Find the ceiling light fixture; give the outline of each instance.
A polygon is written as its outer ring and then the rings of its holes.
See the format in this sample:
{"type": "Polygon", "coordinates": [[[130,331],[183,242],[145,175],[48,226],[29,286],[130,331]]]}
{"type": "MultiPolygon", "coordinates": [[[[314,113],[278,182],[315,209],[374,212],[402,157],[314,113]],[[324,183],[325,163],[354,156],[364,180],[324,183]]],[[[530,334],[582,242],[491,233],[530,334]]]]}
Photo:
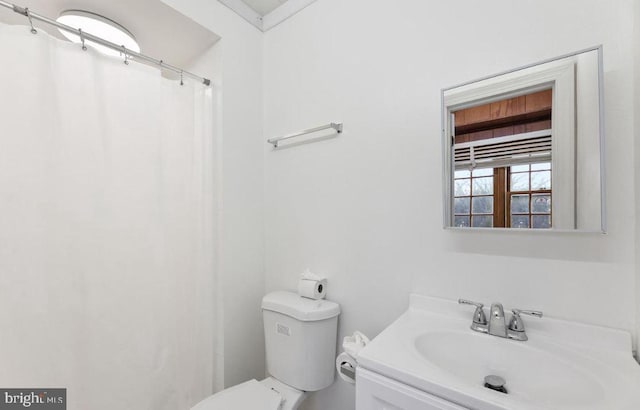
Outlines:
{"type": "MultiPolygon", "coordinates": [[[[139,53],[140,48],[134,36],[126,28],[114,21],[98,14],[81,10],[68,10],[61,13],[56,21],[62,24],[75,28],[118,45],[124,46],[127,49],[139,53]]],[[[86,44],[94,48],[105,55],[116,56],[120,56],[122,53],[89,40],[85,40],[86,44]]],[[[82,41],[78,35],[62,30],[59,31],[72,42],[80,44],[82,41]]]]}

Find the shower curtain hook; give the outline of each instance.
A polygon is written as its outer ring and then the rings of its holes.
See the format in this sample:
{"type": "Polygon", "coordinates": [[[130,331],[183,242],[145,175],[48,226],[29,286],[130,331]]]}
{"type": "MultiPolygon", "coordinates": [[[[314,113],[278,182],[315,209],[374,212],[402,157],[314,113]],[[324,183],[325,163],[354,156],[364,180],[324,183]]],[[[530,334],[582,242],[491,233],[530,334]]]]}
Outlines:
{"type": "Polygon", "coordinates": [[[124,64],[127,65],[129,64],[128,60],[128,56],[126,50],[126,48],[123,44],[122,46],[124,57],[124,64]]]}
{"type": "Polygon", "coordinates": [[[180,85],[182,86],[184,85],[183,76],[183,72],[181,69],[180,76],[180,85]]]}
{"type": "Polygon", "coordinates": [[[83,51],[87,51],[87,48],[85,44],[85,41],[82,29],[80,28],[77,30],[79,31],[79,35],[81,40],[82,48],[83,51]]]}
{"type": "Polygon", "coordinates": [[[37,30],[34,28],[30,10],[28,9],[30,8],[24,8],[25,14],[28,18],[31,28],[31,30],[30,30],[32,34],[37,34],[37,30]]]}

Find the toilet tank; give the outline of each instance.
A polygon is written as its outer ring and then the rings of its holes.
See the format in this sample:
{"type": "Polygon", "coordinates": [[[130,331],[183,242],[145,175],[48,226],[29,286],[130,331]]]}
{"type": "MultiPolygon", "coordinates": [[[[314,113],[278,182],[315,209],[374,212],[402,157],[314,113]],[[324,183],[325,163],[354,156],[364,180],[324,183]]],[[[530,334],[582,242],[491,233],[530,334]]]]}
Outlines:
{"type": "Polygon", "coordinates": [[[316,300],[304,298],[295,293],[282,291],[267,293],[262,302],[265,337],[267,370],[270,375],[284,383],[302,391],[317,391],[325,388],[332,384],[334,379],[336,350],[337,324],[340,306],[336,303],[325,300],[316,300]]]}

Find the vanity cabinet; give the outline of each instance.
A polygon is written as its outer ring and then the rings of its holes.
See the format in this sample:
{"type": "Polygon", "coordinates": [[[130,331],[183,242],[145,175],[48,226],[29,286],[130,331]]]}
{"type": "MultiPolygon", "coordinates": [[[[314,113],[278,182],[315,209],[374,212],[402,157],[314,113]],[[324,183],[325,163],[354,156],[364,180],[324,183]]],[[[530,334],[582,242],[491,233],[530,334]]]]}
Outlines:
{"type": "Polygon", "coordinates": [[[468,409],[446,401],[440,398],[365,369],[358,367],[357,372],[356,395],[356,410],[468,410],[468,409]]]}

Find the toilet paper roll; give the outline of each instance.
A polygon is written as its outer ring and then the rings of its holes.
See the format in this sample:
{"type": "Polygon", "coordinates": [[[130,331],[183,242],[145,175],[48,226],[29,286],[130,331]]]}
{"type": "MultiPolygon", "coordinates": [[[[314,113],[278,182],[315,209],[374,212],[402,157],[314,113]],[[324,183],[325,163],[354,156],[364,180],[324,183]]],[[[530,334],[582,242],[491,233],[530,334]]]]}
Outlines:
{"type": "Polygon", "coordinates": [[[318,280],[300,279],[298,285],[298,292],[300,296],[312,299],[323,299],[326,297],[327,287],[327,279],[318,280]]]}
{"type": "Polygon", "coordinates": [[[352,336],[348,336],[343,338],[342,346],[345,352],[352,357],[357,358],[361,350],[369,343],[370,343],[370,339],[360,331],[355,331],[352,336]]]}
{"type": "Polygon", "coordinates": [[[355,374],[357,366],[357,361],[351,356],[344,352],[337,356],[336,363],[336,368],[339,376],[343,380],[351,384],[355,384],[355,374]]]}

